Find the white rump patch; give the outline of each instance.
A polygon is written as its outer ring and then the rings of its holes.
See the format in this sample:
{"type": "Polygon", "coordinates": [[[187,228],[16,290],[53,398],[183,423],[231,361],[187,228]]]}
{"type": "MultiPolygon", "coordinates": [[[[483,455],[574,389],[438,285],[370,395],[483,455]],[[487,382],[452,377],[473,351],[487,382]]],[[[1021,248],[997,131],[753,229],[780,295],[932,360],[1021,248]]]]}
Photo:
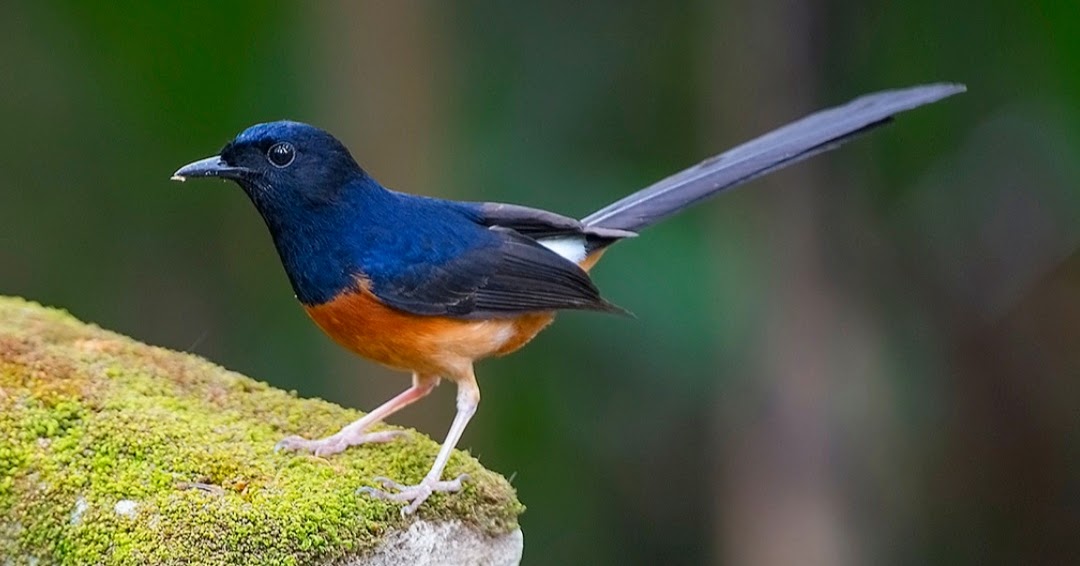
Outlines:
{"type": "Polygon", "coordinates": [[[585,241],[583,237],[571,236],[558,237],[539,239],[538,243],[566,259],[576,264],[584,260],[586,256],[585,241]]]}

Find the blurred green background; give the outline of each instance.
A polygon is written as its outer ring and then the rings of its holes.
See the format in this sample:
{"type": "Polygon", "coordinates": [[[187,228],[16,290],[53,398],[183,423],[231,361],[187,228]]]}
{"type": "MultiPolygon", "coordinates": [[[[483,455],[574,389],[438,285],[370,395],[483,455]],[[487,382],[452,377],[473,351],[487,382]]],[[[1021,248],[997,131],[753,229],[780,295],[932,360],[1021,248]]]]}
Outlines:
{"type": "MultiPolygon", "coordinates": [[[[6,1],[0,23],[0,292],[33,298],[151,343],[198,353],[275,385],[368,410],[405,387],[408,379],[356,358],[324,339],[296,304],[260,218],[232,184],[168,182],[178,165],[209,155],[251,123],[290,117],[323,126],[345,141],[362,165],[390,187],[443,197],[517,202],[580,216],[657,179],[802,114],[874,90],[944,80],[967,83],[969,93],[912,113],[849,146],[716,199],[612,250],[593,274],[609,299],[636,312],[636,320],[570,312],[520,354],[479,365],[483,402],[461,445],[512,479],[524,503],[525,564],[1064,564],[1080,560],[1080,176],[1080,4],[1072,0],[962,2],[817,0],[518,2],[343,2],[112,3],[6,1]]],[[[442,439],[453,412],[453,387],[392,418],[442,439]]]]}

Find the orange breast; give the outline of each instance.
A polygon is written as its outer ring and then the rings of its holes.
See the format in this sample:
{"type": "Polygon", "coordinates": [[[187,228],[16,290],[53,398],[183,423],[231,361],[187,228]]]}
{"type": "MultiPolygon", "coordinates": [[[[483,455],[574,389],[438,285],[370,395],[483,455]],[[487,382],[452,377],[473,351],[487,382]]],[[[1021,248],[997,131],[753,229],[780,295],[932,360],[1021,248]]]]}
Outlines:
{"type": "MultiPolygon", "coordinates": [[[[476,360],[509,354],[524,346],[554,320],[555,312],[531,313],[512,318],[475,321],[411,314],[388,307],[376,298],[362,282],[359,291],[345,292],[323,305],[304,307],[308,314],[321,329],[342,346],[364,357],[393,368],[430,374],[452,379],[476,360]]],[[[587,272],[602,255],[605,249],[593,252],[578,264],[587,272]]]]}
{"type": "Polygon", "coordinates": [[[393,368],[437,375],[451,379],[463,368],[482,358],[510,353],[523,346],[553,320],[555,313],[533,313],[514,318],[478,321],[462,320],[443,317],[414,315],[391,308],[383,304],[366,289],[355,292],[347,292],[322,305],[305,307],[309,315],[320,328],[342,346],[364,357],[393,368]]]}

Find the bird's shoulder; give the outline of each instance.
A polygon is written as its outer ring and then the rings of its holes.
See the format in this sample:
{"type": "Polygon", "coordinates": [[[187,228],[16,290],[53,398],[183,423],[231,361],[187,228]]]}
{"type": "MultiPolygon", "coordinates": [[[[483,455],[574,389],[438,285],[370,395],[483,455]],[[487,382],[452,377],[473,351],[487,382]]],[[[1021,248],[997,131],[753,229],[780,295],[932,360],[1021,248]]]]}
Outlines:
{"type": "Polygon", "coordinates": [[[352,228],[350,238],[359,248],[359,258],[366,274],[372,278],[404,276],[436,268],[472,251],[493,248],[498,245],[498,238],[478,221],[474,211],[465,203],[394,192],[388,201],[361,211],[363,218],[357,220],[352,228]]]}
{"type": "Polygon", "coordinates": [[[575,263],[545,247],[539,239],[565,233],[585,234],[575,220],[528,208],[496,208],[488,203],[472,203],[401,195],[394,215],[388,215],[380,223],[386,233],[381,244],[366,252],[362,268],[375,296],[391,306],[415,314],[478,318],[513,316],[520,313],[566,309],[614,310],[600,296],[586,273],[575,263]],[[385,220],[395,219],[397,224],[385,220]]]}

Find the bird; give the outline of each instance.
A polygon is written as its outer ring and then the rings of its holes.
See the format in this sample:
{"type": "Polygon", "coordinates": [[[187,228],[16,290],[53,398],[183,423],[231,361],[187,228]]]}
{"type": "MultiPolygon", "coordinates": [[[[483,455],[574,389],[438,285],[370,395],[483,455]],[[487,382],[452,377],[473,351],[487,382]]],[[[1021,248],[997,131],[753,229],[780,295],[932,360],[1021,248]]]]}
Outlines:
{"type": "Polygon", "coordinates": [[[580,310],[619,314],[628,312],[603,298],[588,273],[612,244],[637,236],[642,230],[720,192],[834,148],[867,131],[891,122],[896,114],[966,91],[962,84],[938,83],[873,93],[805,117],[659,181],[579,219],[524,205],[447,200],[398,192],[384,187],[360,166],[343,143],[324,130],[300,122],[282,121],[256,124],[241,132],[216,155],[182,166],[171,179],[216,178],[237,183],[264,220],[297,299],[317,327],[344,348],[383,365],[413,374],[411,387],[322,440],[290,436],[276,444],[278,450],[304,452],[326,457],[353,446],[393,440],[399,431],[371,431],[372,426],[429,394],[444,379],[457,384],[456,414],[429,472],[417,484],[405,485],[389,478],[372,478],[382,488],[360,487],[369,496],[400,503],[402,516],[415,512],[433,493],[460,491],[467,475],[443,479],[446,463],[479,405],[480,393],[473,367],[477,361],[518,351],[551,323],[559,310],[580,310]]]}

